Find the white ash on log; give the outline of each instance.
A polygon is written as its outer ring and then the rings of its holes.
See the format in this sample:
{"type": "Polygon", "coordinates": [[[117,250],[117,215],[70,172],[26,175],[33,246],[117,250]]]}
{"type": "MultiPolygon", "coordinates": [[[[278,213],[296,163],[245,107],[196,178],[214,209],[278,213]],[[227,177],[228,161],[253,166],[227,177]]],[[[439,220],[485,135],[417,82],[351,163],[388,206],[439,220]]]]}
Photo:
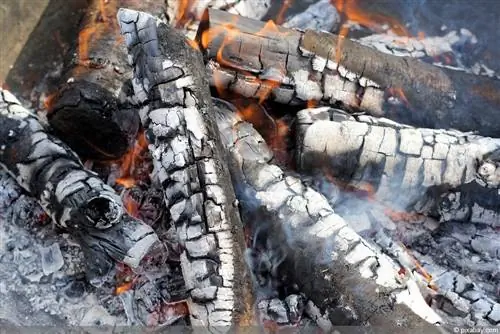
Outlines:
{"type": "Polygon", "coordinates": [[[35,199],[27,195],[12,177],[5,170],[0,170],[0,237],[0,320],[2,327],[12,325],[13,332],[18,332],[21,326],[57,326],[61,328],[79,326],[149,326],[160,327],[173,322],[177,325],[184,325],[182,318],[186,318],[186,312],[179,312],[175,309],[185,298],[184,280],[176,263],[160,263],[154,267],[143,266],[134,273],[124,265],[119,265],[114,279],[98,287],[90,285],[85,276],[86,260],[82,252],[82,248],[69,234],[53,228],[44,212],[35,199]],[[121,285],[126,278],[132,278],[133,282],[128,291],[120,293],[121,285]]]}
{"type": "Polygon", "coordinates": [[[212,328],[235,325],[244,322],[249,313],[250,284],[243,259],[244,241],[242,226],[236,206],[236,201],[213,113],[208,81],[205,75],[201,54],[191,46],[181,33],[162,23],[149,14],[120,8],[117,18],[129,49],[130,59],[134,68],[133,85],[137,99],[143,105],[140,114],[154,164],[153,179],[161,183],[171,218],[176,227],[178,236],[184,248],[180,259],[187,288],[190,293],[190,313],[193,326],[203,325],[212,328]]]}
{"type": "Polygon", "coordinates": [[[394,326],[399,325],[413,328],[444,322],[425,302],[416,283],[411,276],[400,277],[398,265],[385,255],[377,251],[348,226],[346,222],[332,210],[324,197],[292,176],[288,176],[277,166],[272,164],[272,155],[261,136],[247,123],[243,122],[227,107],[220,104],[217,113],[217,120],[224,144],[229,154],[231,171],[244,217],[250,228],[264,239],[257,250],[251,250],[248,255],[256,280],[262,288],[275,288],[282,284],[284,274],[289,285],[296,284],[299,290],[312,300],[326,317],[322,322],[323,329],[331,330],[331,325],[368,324],[379,326],[394,326]],[[273,233],[258,233],[259,229],[273,233]]]}
{"type": "Polygon", "coordinates": [[[20,105],[19,101],[8,91],[0,90],[0,165],[12,175],[23,188],[36,198],[53,221],[70,232],[82,245],[83,250],[86,254],[89,278],[97,283],[111,273],[116,260],[135,268],[158,240],[156,235],[150,227],[128,215],[119,196],[92,172],[85,169],[76,154],[59,140],[47,134],[36,116],[20,105]]]}
{"type": "Polygon", "coordinates": [[[383,253],[387,254],[405,269],[413,273],[425,291],[426,299],[433,309],[451,324],[458,326],[483,326],[495,324],[495,317],[485,318],[484,308],[478,310],[477,305],[488,305],[488,310],[496,307],[500,282],[498,271],[500,259],[497,254],[500,237],[499,232],[492,227],[479,223],[471,223],[465,224],[457,222],[438,223],[429,217],[406,214],[391,210],[391,205],[378,202],[376,197],[367,198],[355,193],[338,187],[323,176],[312,178],[312,182],[306,178],[306,182],[326,197],[334,210],[345,219],[354,230],[371,242],[383,253]],[[476,302],[476,306],[471,306],[476,302]]]}
{"type": "Polygon", "coordinates": [[[500,126],[497,121],[500,90],[500,80],[435,66],[411,58],[389,55],[332,34],[310,30],[300,31],[272,25],[219,11],[209,9],[205,13],[196,39],[209,61],[207,69],[212,78],[211,84],[223,89],[228,89],[247,97],[260,98],[264,96],[281,103],[290,104],[304,104],[311,100],[334,105],[342,105],[349,110],[365,112],[420,127],[454,128],[464,131],[476,131],[485,136],[496,136],[500,131],[500,126]],[[480,109],[482,113],[475,113],[474,109],[480,109]],[[234,22],[230,28],[226,22],[234,22]],[[394,101],[401,102],[394,106],[394,101]]]}
{"type": "Polygon", "coordinates": [[[304,11],[295,15],[288,19],[283,24],[284,27],[300,29],[302,30],[309,29],[327,31],[331,32],[337,30],[340,23],[340,17],[336,9],[330,0],[320,0],[311,5],[304,11]]]}
{"type": "Polygon", "coordinates": [[[304,109],[297,114],[297,166],[302,172],[310,173],[327,171],[330,175],[348,182],[367,182],[375,187],[375,195],[379,200],[392,203],[395,208],[416,210],[417,212],[435,215],[446,221],[453,220],[479,222],[495,227],[500,226],[500,195],[498,191],[500,184],[500,140],[454,131],[415,128],[399,125],[393,122],[374,119],[367,116],[360,116],[361,120],[377,122],[373,124],[358,121],[354,118],[331,109],[325,107],[314,109],[304,109]],[[400,192],[401,188],[405,191],[404,196],[400,192]]]}
{"type": "Polygon", "coordinates": [[[48,111],[47,118],[55,134],[64,141],[83,158],[106,160],[118,159],[126,152],[135,140],[140,122],[137,115],[137,109],[131,102],[132,89],[130,85],[132,70],[128,64],[126,49],[120,41],[121,37],[116,19],[118,7],[131,5],[161,17],[164,16],[165,6],[161,1],[150,0],[142,1],[124,0],[112,1],[92,0],[80,27],[78,38],[75,38],[75,45],[64,65],[60,88],[47,99],[48,111]]]}

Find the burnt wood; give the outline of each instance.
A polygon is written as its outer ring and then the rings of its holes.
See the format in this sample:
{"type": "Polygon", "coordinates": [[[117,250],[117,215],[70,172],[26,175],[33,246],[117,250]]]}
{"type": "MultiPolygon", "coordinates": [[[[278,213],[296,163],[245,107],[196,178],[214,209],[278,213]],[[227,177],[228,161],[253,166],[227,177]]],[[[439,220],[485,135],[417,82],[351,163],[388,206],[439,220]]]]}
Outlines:
{"type": "Polygon", "coordinates": [[[332,329],[329,325],[356,325],[393,326],[399,325],[415,328],[442,321],[426,304],[413,277],[398,275],[400,267],[384,254],[374,248],[354,231],[341,217],[336,214],[322,195],[302,183],[300,179],[286,174],[272,162],[272,154],[262,138],[249,123],[244,122],[228,107],[219,101],[216,108],[217,122],[225,146],[229,156],[230,168],[244,220],[254,235],[254,246],[247,254],[257,286],[263,291],[275,291],[282,284],[296,285],[321,311],[322,317],[315,320],[328,332],[332,329]]]}
{"type": "Polygon", "coordinates": [[[92,0],[81,23],[78,37],[73,48],[65,62],[60,87],[48,98],[48,120],[56,135],[63,140],[83,158],[106,160],[118,159],[126,152],[134,141],[140,124],[135,107],[131,98],[133,91],[130,85],[132,70],[128,64],[126,49],[122,42],[116,18],[117,9],[121,6],[130,6],[145,10],[159,16],[164,15],[165,2],[151,0],[139,1],[124,0],[104,2],[100,0],[92,0]]]}
{"type": "Polygon", "coordinates": [[[386,120],[363,116],[356,118],[326,107],[302,110],[297,115],[297,166],[300,171],[306,173],[323,173],[327,171],[333,177],[352,183],[367,182],[373,185],[377,199],[391,204],[395,209],[415,211],[436,216],[445,221],[458,220],[487,224],[493,227],[499,226],[500,208],[500,140],[462,132],[408,127],[386,120]]]}
{"type": "Polygon", "coordinates": [[[20,105],[19,101],[7,90],[0,90],[0,165],[11,174],[26,191],[36,198],[42,207],[55,223],[65,229],[79,241],[86,256],[88,278],[96,285],[112,273],[116,261],[124,263],[134,268],[138,266],[143,258],[158,239],[153,230],[148,226],[127,214],[120,197],[114,190],[98,178],[96,174],[84,168],[77,155],[67,146],[58,139],[47,133],[36,116],[20,105]]]}
{"type": "Polygon", "coordinates": [[[228,331],[231,325],[244,324],[251,316],[252,303],[249,277],[243,260],[244,246],[244,236],[228,169],[214,117],[208,82],[201,54],[190,44],[180,32],[145,13],[121,8],[118,13],[118,18],[134,69],[133,85],[136,97],[142,105],[140,116],[154,164],[153,179],[160,183],[164,192],[165,201],[179,238],[184,248],[180,257],[183,274],[190,297],[189,303],[192,326],[225,327],[228,331]]]}
{"type": "Polygon", "coordinates": [[[435,66],[407,57],[400,57],[383,53],[345,38],[332,34],[310,30],[303,31],[273,26],[254,20],[229,14],[218,10],[210,9],[205,12],[197,34],[197,41],[209,61],[207,68],[212,77],[212,85],[231,90],[248,97],[260,98],[264,96],[285,104],[304,104],[308,101],[318,101],[332,105],[342,105],[348,109],[386,117],[402,123],[407,123],[418,127],[454,129],[465,131],[475,131],[486,136],[499,136],[498,112],[500,105],[500,80],[435,66]],[[401,102],[394,106],[394,100],[401,102]]]}

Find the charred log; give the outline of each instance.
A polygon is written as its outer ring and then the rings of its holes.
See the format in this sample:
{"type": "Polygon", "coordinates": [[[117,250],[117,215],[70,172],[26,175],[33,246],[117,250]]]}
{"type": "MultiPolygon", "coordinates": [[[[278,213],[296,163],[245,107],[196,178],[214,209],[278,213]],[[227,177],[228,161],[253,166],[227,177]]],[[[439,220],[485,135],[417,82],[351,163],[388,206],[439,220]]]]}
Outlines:
{"type": "Polygon", "coordinates": [[[134,70],[133,86],[139,102],[143,104],[140,114],[154,162],[153,178],[159,182],[163,188],[166,203],[184,249],[181,255],[181,263],[186,284],[190,292],[190,309],[192,324],[211,327],[234,325],[245,321],[248,314],[250,292],[243,259],[244,241],[242,226],[235,203],[235,197],[213,114],[208,82],[205,76],[201,54],[177,31],[145,13],[121,9],[118,14],[121,30],[125,38],[134,70]]]}
{"type": "Polygon", "coordinates": [[[362,324],[419,327],[427,322],[434,323],[443,321],[426,304],[413,278],[408,276],[404,277],[398,274],[400,268],[389,258],[376,250],[349,227],[345,221],[333,211],[323,196],[305,185],[296,177],[288,176],[277,166],[272,163],[272,155],[261,136],[247,123],[243,122],[223,104],[219,102],[216,116],[223,142],[228,151],[231,173],[238,192],[238,197],[245,220],[254,234],[254,246],[247,255],[257,284],[264,291],[278,289],[284,281],[295,285],[326,315],[326,319],[318,319],[324,329],[331,330],[328,324],[339,325],[362,324]]]}
{"type": "Polygon", "coordinates": [[[476,131],[486,136],[496,136],[500,131],[500,125],[496,121],[498,114],[500,84],[499,80],[430,65],[415,59],[389,55],[332,34],[310,30],[301,31],[268,25],[264,23],[215,10],[207,10],[198,31],[197,40],[209,61],[208,70],[212,77],[212,85],[232,90],[244,96],[262,99],[264,96],[285,104],[304,104],[308,101],[317,101],[333,105],[341,104],[347,109],[364,112],[420,127],[454,128],[464,131],[476,131]],[[476,113],[470,108],[481,109],[482,113],[476,113]],[[233,22],[229,28],[226,22],[233,22]]]}
{"type": "Polygon", "coordinates": [[[157,236],[150,227],[131,217],[126,213],[120,197],[109,186],[104,183],[92,172],[85,169],[76,154],[59,140],[47,134],[35,115],[20,105],[17,99],[7,91],[2,89],[0,105],[0,162],[3,168],[11,174],[23,188],[36,198],[47,213],[58,225],[68,230],[80,243],[86,254],[89,278],[97,280],[110,274],[116,260],[135,268],[157,240],[157,236]]]}
{"type": "MultiPolygon", "coordinates": [[[[48,120],[56,135],[61,138],[83,158],[106,160],[118,159],[127,151],[135,139],[140,121],[137,116],[137,111],[129,99],[134,94],[129,82],[133,72],[127,62],[126,50],[121,41],[116,19],[118,7],[132,5],[138,6],[138,2],[124,0],[104,2],[92,0],[80,28],[77,42],[64,66],[61,86],[48,100],[48,120]]],[[[165,9],[161,1],[146,0],[140,2],[139,8],[161,16],[165,9]]]]}
{"type": "Polygon", "coordinates": [[[494,227],[498,225],[500,210],[499,202],[500,166],[498,155],[500,151],[500,140],[460,132],[406,127],[393,122],[386,122],[368,117],[360,118],[377,123],[371,124],[356,121],[354,118],[325,107],[314,109],[306,109],[298,113],[297,158],[297,166],[303,172],[326,171],[332,176],[347,182],[367,182],[375,187],[375,195],[379,200],[392,203],[393,207],[404,210],[412,209],[425,214],[437,215],[443,220],[458,220],[484,223],[494,227]]]}

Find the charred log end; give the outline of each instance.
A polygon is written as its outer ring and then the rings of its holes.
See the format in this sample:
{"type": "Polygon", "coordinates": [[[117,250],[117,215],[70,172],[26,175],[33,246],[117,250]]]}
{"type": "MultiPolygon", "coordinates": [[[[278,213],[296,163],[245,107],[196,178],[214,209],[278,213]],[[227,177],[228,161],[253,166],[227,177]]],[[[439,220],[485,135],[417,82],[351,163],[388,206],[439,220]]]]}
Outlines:
{"type": "Polygon", "coordinates": [[[79,230],[76,235],[79,240],[86,258],[87,269],[87,273],[89,280],[92,284],[98,285],[104,283],[112,273],[116,262],[121,262],[133,268],[137,268],[149,252],[154,249],[158,242],[158,238],[151,227],[125,214],[120,217],[121,219],[119,223],[107,229],[102,229],[90,228],[79,230]]]}
{"type": "Polygon", "coordinates": [[[48,117],[49,122],[57,136],[64,139],[69,146],[84,158],[107,160],[118,159],[126,152],[135,138],[139,127],[139,118],[134,109],[123,105],[108,91],[99,85],[86,81],[78,81],[64,86],[53,99],[49,110],[48,117]]]}
{"type": "Polygon", "coordinates": [[[119,222],[123,209],[114,201],[106,197],[96,197],[87,202],[82,209],[83,213],[90,221],[94,223],[94,227],[98,229],[106,229],[119,222]]]}

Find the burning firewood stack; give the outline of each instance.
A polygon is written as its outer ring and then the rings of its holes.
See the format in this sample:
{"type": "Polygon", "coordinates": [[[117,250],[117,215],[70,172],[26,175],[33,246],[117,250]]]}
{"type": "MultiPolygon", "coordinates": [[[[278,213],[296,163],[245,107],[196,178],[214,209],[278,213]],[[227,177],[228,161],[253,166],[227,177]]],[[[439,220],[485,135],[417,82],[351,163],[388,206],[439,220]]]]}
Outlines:
{"type": "MultiPolygon", "coordinates": [[[[406,38],[382,32],[354,39],[346,38],[345,16],[353,22],[352,8],[321,0],[293,17],[284,17],[289,1],[277,8],[268,0],[144,1],[91,1],[76,43],[74,57],[67,57],[57,90],[46,92],[45,108],[37,113],[24,107],[9,90],[0,90],[0,218],[2,222],[0,268],[1,321],[7,325],[84,326],[190,326],[225,332],[236,327],[257,326],[271,332],[288,328],[331,332],[337,326],[367,326],[421,328],[433,333],[456,327],[500,325],[500,167],[499,78],[480,63],[467,67],[461,63],[459,46],[478,42],[468,30],[433,38],[406,38]],[[276,22],[262,22],[274,9],[276,22]]],[[[393,32],[401,35],[404,29],[394,23],[393,32]]]]}

